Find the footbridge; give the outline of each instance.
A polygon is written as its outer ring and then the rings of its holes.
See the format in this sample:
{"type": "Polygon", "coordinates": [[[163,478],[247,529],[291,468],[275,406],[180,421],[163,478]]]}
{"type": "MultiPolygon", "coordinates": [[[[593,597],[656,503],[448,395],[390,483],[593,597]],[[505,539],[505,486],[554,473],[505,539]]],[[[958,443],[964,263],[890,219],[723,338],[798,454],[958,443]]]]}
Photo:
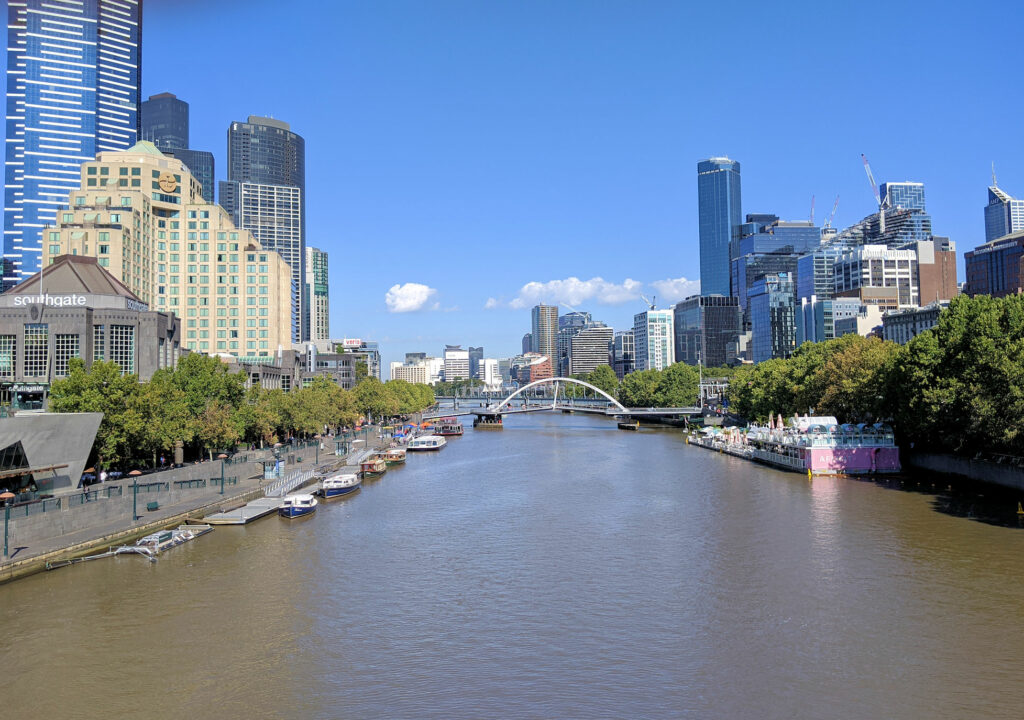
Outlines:
{"type": "Polygon", "coordinates": [[[627,408],[605,391],[585,381],[566,377],[554,377],[542,379],[526,384],[500,401],[477,407],[446,412],[442,410],[425,415],[426,419],[459,415],[475,415],[482,420],[498,422],[503,415],[532,412],[555,411],[566,411],[597,414],[612,417],[673,417],[694,415],[702,412],[702,407],[653,407],[627,408]],[[552,386],[554,390],[550,398],[527,397],[527,391],[544,386],[552,386]],[[569,385],[581,386],[584,390],[584,398],[567,398],[563,391],[569,385]],[[594,397],[586,397],[589,390],[594,397]]]}

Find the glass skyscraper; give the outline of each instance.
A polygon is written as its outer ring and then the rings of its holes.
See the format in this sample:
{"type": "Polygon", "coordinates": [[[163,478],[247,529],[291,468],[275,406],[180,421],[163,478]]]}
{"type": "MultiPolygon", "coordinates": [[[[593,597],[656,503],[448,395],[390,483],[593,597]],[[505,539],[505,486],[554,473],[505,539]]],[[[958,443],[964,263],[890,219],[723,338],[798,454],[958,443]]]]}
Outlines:
{"type": "Polygon", "coordinates": [[[138,142],[138,111],[141,89],[142,0],[8,0],[8,72],[5,170],[4,263],[4,290],[40,270],[42,227],[55,224],[57,210],[66,205],[69,193],[80,186],[80,165],[104,150],[127,150],[138,142]]]}
{"type": "Polygon", "coordinates": [[[741,221],[741,200],[740,163],[725,157],[717,157],[698,162],[698,205],[701,295],[731,295],[730,278],[730,244],[741,221]]]}
{"type": "Polygon", "coordinates": [[[693,365],[702,364],[709,367],[720,367],[726,364],[728,357],[727,349],[729,344],[736,342],[741,331],[740,307],[737,298],[725,296],[693,296],[678,303],[673,308],[674,324],[675,361],[693,365]]]}
{"type": "Polygon", "coordinates": [[[918,210],[922,212],[926,212],[924,184],[917,182],[892,182],[882,183],[879,188],[880,196],[884,205],[888,208],[893,209],[918,210]]]}
{"type": "Polygon", "coordinates": [[[166,155],[182,160],[202,186],[202,197],[210,204],[214,203],[215,164],[213,154],[207,151],[189,149],[189,104],[170,93],[162,93],[151,96],[141,103],[141,139],[151,142],[166,155]]]}
{"type": "Polygon", "coordinates": [[[219,202],[232,216],[237,227],[251,231],[264,248],[277,251],[291,267],[293,275],[293,342],[306,341],[305,282],[305,162],[304,139],[290,130],[289,124],[272,118],[249,116],[247,122],[232,122],[228,130],[228,181],[219,183],[219,202]]]}
{"type": "Polygon", "coordinates": [[[739,227],[739,231],[742,236],[733,242],[731,269],[733,293],[739,300],[739,306],[744,314],[744,321],[749,329],[751,321],[750,295],[754,285],[767,275],[783,273],[795,277],[800,256],[819,248],[821,235],[820,229],[807,221],[787,222],[778,220],[775,215],[747,215],[748,222],[739,227]]]}
{"type": "Polygon", "coordinates": [[[996,239],[1024,229],[1024,200],[1015,199],[993,184],[988,189],[988,204],[985,208],[985,242],[990,242],[996,239]]]}
{"type": "Polygon", "coordinates": [[[757,363],[774,358],[789,358],[796,348],[796,322],[795,289],[791,275],[784,273],[763,276],[754,287],[751,294],[752,334],[751,345],[753,362],[757,363]]]}

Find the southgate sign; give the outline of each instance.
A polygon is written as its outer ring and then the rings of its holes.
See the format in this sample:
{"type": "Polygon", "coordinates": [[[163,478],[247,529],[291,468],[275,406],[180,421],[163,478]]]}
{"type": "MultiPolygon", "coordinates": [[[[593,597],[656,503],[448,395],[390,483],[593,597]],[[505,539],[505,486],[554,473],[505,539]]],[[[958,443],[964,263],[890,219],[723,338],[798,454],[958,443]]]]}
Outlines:
{"type": "Polygon", "coordinates": [[[14,297],[14,306],[23,306],[39,304],[57,307],[78,307],[86,305],[86,297],[82,295],[55,295],[45,294],[41,296],[37,295],[27,295],[14,297]]]}

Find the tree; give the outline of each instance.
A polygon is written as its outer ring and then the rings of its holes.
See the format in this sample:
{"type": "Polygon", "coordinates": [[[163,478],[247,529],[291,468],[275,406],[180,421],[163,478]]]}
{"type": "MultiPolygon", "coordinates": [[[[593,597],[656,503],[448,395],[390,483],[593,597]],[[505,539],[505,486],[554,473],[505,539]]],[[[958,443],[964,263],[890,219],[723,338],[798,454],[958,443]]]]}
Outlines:
{"type": "Polygon", "coordinates": [[[237,443],[241,435],[236,423],[236,418],[231,407],[216,400],[211,400],[200,415],[197,424],[197,439],[213,460],[213,450],[232,447],[237,443]]]}
{"type": "Polygon", "coordinates": [[[608,365],[599,365],[594,371],[590,373],[587,379],[588,382],[614,397],[618,389],[619,381],[612,368],[608,365]]]}
{"type": "Polygon", "coordinates": [[[653,405],[660,407],[686,407],[696,405],[699,392],[699,370],[695,367],[682,362],[671,365],[659,374],[655,388],[653,405]]]}
{"type": "Polygon", "coordinates": [[[378,379],[372,377],[368,377],[354,388],[353,392],[356,408],[370,420],[375,416],[380,417],[397,414],[399,405],[378,379]]]}
{"type": "Polygon", "coordinates": [[[140,385],[138,392],[131,397],[126,408],[128,421],[137,423],[131,435],[137,448],[150,454],[153,466],[157,466],[157,454],[172,452],[176,442],[191,443],[196,433],[196,419],[189,413],[184,394],[173,382],[171,371],[163,369],[156,372],[150,382],[140,385]]]}
{"type": "Polygon", "coordinates": [[[658,370],[641,370],[626,375],[619,387],[618,394],[619,401],[626,407],[651,407],[656,405],[656,397],[659,374],[658,370]]]}

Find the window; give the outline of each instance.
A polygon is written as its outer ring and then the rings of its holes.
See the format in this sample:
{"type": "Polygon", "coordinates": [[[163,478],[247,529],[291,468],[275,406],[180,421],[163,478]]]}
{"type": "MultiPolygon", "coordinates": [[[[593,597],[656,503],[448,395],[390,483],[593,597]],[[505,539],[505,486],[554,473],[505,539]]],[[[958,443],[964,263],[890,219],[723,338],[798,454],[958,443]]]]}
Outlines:
{"type": "Polygon", "coordinates": [[[26,324],[24,333],[25,341],[25,376],[30,377],[42,377],[47,375],[48,365],[48,343],[49,337],[47,324],[26,324]]]}
{"type": "Polygon", "coordinates": [[[0,335],[0,378],[12,379],[15,377],[16,355],[16,335],[0,335]]]}
{"type": "Polygon", "coordinates": [[[73,213],[63,213],[63,222],[65,223],[69,223],[73,222],[74,218],[74,217],[73,213]]]}
{"type": "Polygon", "coordinates": [[[110,217],[110,221],[112,224],[121,222],[119,213],[111,213],[110,217]]]}
{"type": "Polygon", "coordinates": [[[135,327],[128,325],[111,325],[110,338],[110,360],[117,363],[121,369],[122,375],[134,374],[135,367],[134,363],[135,355],[135,327]]]}
{"type": "Polygon", "coordinates": [[[120,199],[120,203],[122,207],[131,207],[132,203],[132,198],[129,196],[122,196],[120,199]]]}
{"type": "Polygon", "coordinates": [[[78,334],[55,334],[54,376],[61,377],[67,376],[69,359],[75,357],[80,357],[80,343],[78,334]]]}

